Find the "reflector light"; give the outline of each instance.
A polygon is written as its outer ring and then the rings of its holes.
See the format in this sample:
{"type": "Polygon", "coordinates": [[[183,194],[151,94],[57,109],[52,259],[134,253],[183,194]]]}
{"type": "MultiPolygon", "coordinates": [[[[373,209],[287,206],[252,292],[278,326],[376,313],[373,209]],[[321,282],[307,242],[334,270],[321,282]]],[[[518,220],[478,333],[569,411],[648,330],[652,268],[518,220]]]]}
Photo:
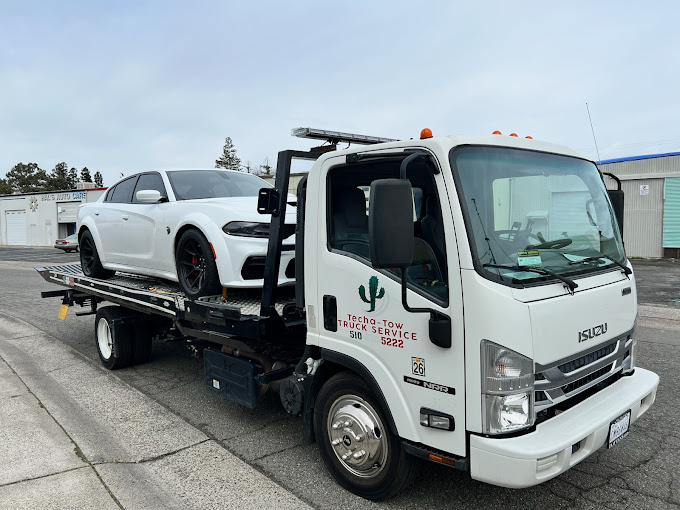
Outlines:
{"type": "Polygon", "coordinates": [[[499,131],[497,130],[492,133],[494,135],[501,135],[503,134],[499,131]]]}
{"type": "Polygon", "coordinates": [[[514,137],[518,137],[519,136],[515,133],[512,133],[508,136],[514,137]]]}
{"type": "Polygon", "coordinates": [[[453,460],[446,458],[433,454],[429,454],[429,459],[433,461],[441,463],[452,466],[456,464],[453,460]]]}
{"type": "Polygon", "coordinates": [[[372,144],[399,141],[396,139],[386,138],[339,132],[310,128],[295,128],[291,130],[291,135],[296,137],[305,138],[318,139],[335,143],[343,142],[350,143],[352,142],[360,144],[372,144]]]}
{"type": "Polygon", "coordinates": [[[533,137],[529,136],[524,137],[527,139],[533,139],[533,137]]]}
{"type": "Polygon", "coordinates": [[[423,128],[420,134],[420,139],[425,139],[433,137],[433,136],[432,132],[430,128],[423,128]]]}

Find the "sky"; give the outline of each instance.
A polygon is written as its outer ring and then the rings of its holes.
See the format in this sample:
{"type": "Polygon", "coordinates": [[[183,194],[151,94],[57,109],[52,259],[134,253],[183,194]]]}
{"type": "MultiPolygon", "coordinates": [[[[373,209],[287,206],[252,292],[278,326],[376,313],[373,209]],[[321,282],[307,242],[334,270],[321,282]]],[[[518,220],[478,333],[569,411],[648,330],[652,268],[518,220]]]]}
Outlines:
{"type": "Polygon", "coordinates": [[[310,127],[402,139],[415,137],[427,126],[437,135],[488,135],[495,130],[567,145],[593,160],[680,151],[680,39],[677,35],[680,1],[596,1],[545,2],[471,1],[240,1],[28,1],[0,0],[0,178],[18,162],[34,162],[49,172],[58,162],[103,173],[105,186],[137,171],[167,168],[212,168],[228,135],[242,160],[257,168],[267,159],[274,166],[278,150],[311,148],[317,142],[290,137],[292,127],[310,127]],[[589,108],[598,149],[597,155],[586,104],[589,108]]]}

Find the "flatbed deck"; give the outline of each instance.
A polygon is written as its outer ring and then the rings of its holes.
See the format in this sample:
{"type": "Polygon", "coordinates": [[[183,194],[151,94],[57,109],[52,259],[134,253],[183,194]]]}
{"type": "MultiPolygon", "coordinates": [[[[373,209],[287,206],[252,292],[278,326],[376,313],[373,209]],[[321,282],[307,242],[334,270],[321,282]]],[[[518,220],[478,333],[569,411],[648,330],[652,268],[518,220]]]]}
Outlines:
{"type": "MultiPolygon", "coordinates": [[[[46,281],[66,287],[83,295],[94,296],[100,300],[107,301],[143,311],[159,314],[176,319],[184,319],[189,304],[198,303],[203,306],[213,306],[220,309],[231,311],[231,318],[238,314],[243,318],[259,316],[260,307],[259,289],[237,290],[230,291],[224,301],[220,297],[204,298],[194,301],[189,300],[182,292],[177,283],[157,278],[118,272],[112,278],[104,280],[88,277],[83,274],[80,264],[35,267],[46,281]]],[[[276,311],[281,314],[285,305],[294,299],[289,295],[291,290],[283,289],[281,300],[275,304],[276,311]]]]}

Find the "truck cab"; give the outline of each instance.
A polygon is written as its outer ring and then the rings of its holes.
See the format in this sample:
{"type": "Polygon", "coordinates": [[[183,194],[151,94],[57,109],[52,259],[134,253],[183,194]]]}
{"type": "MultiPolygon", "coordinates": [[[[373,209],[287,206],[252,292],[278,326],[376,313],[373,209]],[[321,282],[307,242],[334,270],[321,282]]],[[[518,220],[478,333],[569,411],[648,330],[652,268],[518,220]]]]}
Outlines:
{"type": "Polygon", "coordinates": [[[304,210],[304,293],[308,346],[316,347],[321,365],[311,370],[322,390],[308,406],[327,465],[341,484],[373,500],[390,484],[405,483],[403,451],[470,471],[472,478],[507,487],[529,487],[559,475],[604,445],[611,447],[627,434],[630,425],[653,404],[659,377],[635,366],[637,302],[634,275],[628,262],[611,202],[597,166],[566,147],[515,137],[493,135],[488,137],[431,137],[331,152],[319,158],[307,177],[304,210]]]}

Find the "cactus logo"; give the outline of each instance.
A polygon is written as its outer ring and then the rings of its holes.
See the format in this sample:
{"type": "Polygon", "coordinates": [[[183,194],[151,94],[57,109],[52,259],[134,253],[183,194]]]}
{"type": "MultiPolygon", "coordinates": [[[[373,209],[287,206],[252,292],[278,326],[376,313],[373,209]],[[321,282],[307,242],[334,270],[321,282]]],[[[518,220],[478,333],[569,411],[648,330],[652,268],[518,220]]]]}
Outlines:
{"type": "Polygon", "coordinates": [[[361,298],[364,303],[370,304],[370,308],[367,312],[371,312],[375,311],[376,304],[376,300],[382,299],[385,294],[385,289],[381,287],[379,288],[378,282],[378,278],[375,276],[371,276],[368,283],[369,283],[368,298],[366,295],[366,289],[364,285],[361,285],[358,290],[361,298]]]}

